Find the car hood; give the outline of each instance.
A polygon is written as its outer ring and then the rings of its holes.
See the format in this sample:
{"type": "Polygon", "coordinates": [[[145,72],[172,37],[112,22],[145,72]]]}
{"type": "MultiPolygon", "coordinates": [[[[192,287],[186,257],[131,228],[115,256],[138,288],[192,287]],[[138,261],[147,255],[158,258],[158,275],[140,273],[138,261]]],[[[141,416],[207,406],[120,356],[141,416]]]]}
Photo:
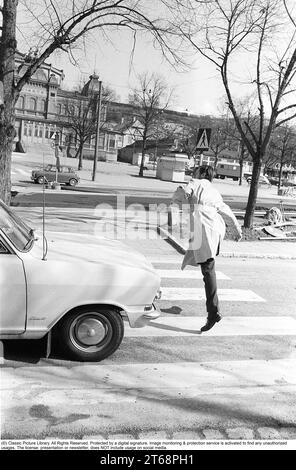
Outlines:
{"type": "MultiPolygon", "coordinates": [[[[94,263],[112,264],[123,265],[131,267],[141,268],[150,271],[155,271],[152,265],[144,255],[136,251],[122,242],[92,235],[68,233],[64,232],[48,232],[46,236],[48,247],[46,258],[49,260],[71,261],[94,263]]],[[[41,259],[43,250],[42,234],[36,231],[36,240],[30,254],[41,259]]]]}

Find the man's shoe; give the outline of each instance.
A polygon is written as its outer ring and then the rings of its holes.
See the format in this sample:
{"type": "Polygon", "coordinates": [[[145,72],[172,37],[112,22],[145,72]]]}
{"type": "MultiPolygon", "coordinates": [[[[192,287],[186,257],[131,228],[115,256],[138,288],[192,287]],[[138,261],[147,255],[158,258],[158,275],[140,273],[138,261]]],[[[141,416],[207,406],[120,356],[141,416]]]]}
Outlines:
{"type": "Polygon", "coordinates": [[[217,314],[214,318],[210,320],[208,318],[206,324],[202,327],[200,331],[203,332],[210,330],[215,324],[215,323],[219,322],[222,318],[223,317],[219,314],[217,314]]]}

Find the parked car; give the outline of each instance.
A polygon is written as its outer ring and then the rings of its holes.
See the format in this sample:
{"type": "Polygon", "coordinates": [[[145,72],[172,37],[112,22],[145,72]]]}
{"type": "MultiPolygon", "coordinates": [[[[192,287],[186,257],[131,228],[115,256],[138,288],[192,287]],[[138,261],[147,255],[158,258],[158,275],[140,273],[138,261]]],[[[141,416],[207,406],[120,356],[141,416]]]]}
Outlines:
{"type": "Polygon", "coordinates": [[[52,164],[49,164],[43,169],[32,170],[31,179],[36,183],[40,184],[57,181],[58,183],[67,184],[71,186],[75,186],[79,183],[80,178],[73,168],[71,166],[61,165],[59,171],[56,165],[52,164]]]}
{"type": "MultiPolygon", "coordinates": [[[[259,184],[265,185],[265,184],[270,186],[271,184],[271,183],[268,178],[264,175],[260,175],[259,178],[259,184]]],[[[251,183],[252,177],[251,175],[245,175],[246,179],[249,184],[251,183]]]]}
{"type": "Polygon", "coordinates": [[[99,361],[109,356],[118,349],[124,334],[124,319],[128,320],[130,327],[141,327],[148,323],[150,318],[157,318],[159,314],[154,305],[154,300],[160,296],[160,277],[145,257],[118,241],[88,235],[51,232],[47,235],[32,229],[0,200],[0,340],[21,339],[39,339],[47,336],[47,346],[51,345],[51,339],[55,339],[66,354],[74,360],[85,361],[99,361]]]}
{"type": "MultiPolygon", "coordinates": [[[[285,187],[296,186],[296,182],[294,181],[288,180],[284,178],[282,178],[281,181],[281,187],[285,187]]],[[[279,178],[277,177],[269,177],[269,180],[272,185],[274,185],[278,186],[279,182],[279,178]]]]}

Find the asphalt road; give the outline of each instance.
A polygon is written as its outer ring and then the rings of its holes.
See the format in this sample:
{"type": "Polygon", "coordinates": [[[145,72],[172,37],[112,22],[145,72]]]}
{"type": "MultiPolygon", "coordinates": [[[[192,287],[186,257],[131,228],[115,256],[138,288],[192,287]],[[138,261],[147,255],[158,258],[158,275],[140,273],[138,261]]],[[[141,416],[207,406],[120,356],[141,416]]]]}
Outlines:
{"type": "MultiPolygon", "coordinates": [[[[181,257],[163,240],[145,240],[137,245],[161,273],[163,296],[158,305],[162,315],[145,328],[132,331],[126,324],[124,341],[113,356],[98,364],[82,364],[68,361],[53,351],[51,357],[45,360],[43,344],[19,341],[5,345],[1,376],[2,439],[39,438],[121,440],[135,439],[145,441],[174,439],[215,440],[296,439],[296,418],[295,403],[296,381],[296,310],[296,267],[294,261],[270,259],[217,258],[217,273],[223,320],[208,333],[200,334],[199,330],[205,321],[203,286],[198,270],[180,272],[181,257]]],[[[62,191],[47,194],[46,205],[50,207],[54,228],[61,226],[61,219],[55,219],[55,208],[92,209],[102,202],[114,207],[123,191],[112,194],[107,187],[105,195],[62,191]]],[[[43,196],[32,184],[32,194],[23,194],[13,199],[21,212],[23,206],[29,206],[32,218],[40,221],[40,208],[43,196]]],[[[127,197],[125,203],[159,204],[168,202],[168,194],[158,194],[155,199],[141,190],[127,197]]],[[[226,194],[224,199],[233,209],[244,209],[245,198],[226,194]]],[[[89,213],[83,225],[84,214],[81,210],[81,227],[89,231],[89,213]]],[[[67,223],[71,232],[72,218],[63,218],[63,230],[67,223]]],[[[264,199],[264,203],[274,205],[274,201],[264,199]]]]}
{"type": "MultiPolygon", "coordinates": [[[[140,191],[131,195],[122,192],[111,191],[107,188],[98,193],[88,192],[83,192],[64,190],[57,192],[51,192],[47,189],[45,198],[46,206],[55,207],[66,207],[95,208],[100,204],[107,204],[114,208],[121,208],[130,206],[135,204],[139,204],[147,210],[150,207],[162,204],[168,206],[171,202],[171,194],[163,195],[151,195],[151,191],[146,193],[140,191]]],[[[35,207],[41,207],[43,204],[43,194],[40,187],[39,192],[22,193],[14,194],[12,201],[12,206],[35,207]]],[[[225,195],[223,199],[232,209],[241,211],[246,209],[247,200],[245,196],[239,196],[225,195]]],[[[275,206],[279,206],[279,200],[274,198],[266,199],[262,199],[258,198],[256,206],[256,210],[266,210],[271,207],[275,206]]],[[[292,201],[284,204],[284,209],[295,212],[296,204],[292,201]]]]}
{"type": "Polygon", "coordinates": [[[181,278],[180,266],[181,256],[174,253],[169,245],[163,245],[155,255],[143,245],[143,250],[162,274],[163,299],[158,302],[162,317],[139,330],[131,330],[126,326],[125,337],[119,349],[113,356],[98,364],[81,364],[68,361],[53,353],[49,359],[41,358],[41,350],[29,343],[11,343],[5,350],[5,359],[2,368],[2,384],[3,438],[22,438],[123,439],[256,439],[269,438],[279,439],[296,438],[296,419],[295,402],[296,380],[295,366],[296,350],[296,331],[295,292],[296,267],[294,262],[265,259],[218,259],[217,266],[220,299],[224,319],[208,333],[200,334],[199,329],[205,322],[204,299],[194,300],[190,297],[203,289],[198,269],[189,272],[190,276],[181,278]]]}

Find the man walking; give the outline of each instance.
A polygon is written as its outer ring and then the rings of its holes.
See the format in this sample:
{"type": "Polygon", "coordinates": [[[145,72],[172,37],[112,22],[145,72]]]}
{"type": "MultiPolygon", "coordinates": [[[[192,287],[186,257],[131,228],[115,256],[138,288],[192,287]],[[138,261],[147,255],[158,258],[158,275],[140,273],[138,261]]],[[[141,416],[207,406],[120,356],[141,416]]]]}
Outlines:
{"type": "Polygon", "coordinates": [[[221,214],[225,215],[231,219],[237,231],[237,235],[236,240],[239,241],[242,236],[241,228],[235,216],[229,206],[224,203],[220,194],[212,184],[214,173],[213,167],[206,165],[202,165],[194,171],[192,180],[188,183],[186,187],[179,187],[173,197],[173,201],[179,204],[190,204],[190,230],[191,234],[188,249],[185,254],[181,268],[182,270],[188,265],[200,265],[204,283],[206,296],[207,322],[201,329],[202,333],[209,330],[222,318],[219,308],[219,301],[217,293],[217,287],[215,267],[215,258],[219,253],[220,244],[224,237],[225,233],[225,224],[221,214]]]}

